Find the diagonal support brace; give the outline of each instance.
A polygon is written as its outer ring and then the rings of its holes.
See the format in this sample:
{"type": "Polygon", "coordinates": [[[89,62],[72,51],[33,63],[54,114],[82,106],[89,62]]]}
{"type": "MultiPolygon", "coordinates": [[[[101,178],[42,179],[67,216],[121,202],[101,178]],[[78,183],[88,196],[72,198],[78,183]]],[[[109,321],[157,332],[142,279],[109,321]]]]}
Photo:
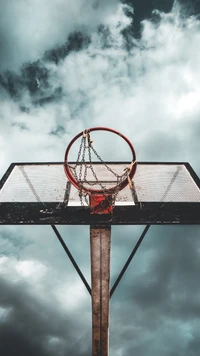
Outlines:
{"type": "Polygon", "coordinates": [[[56,225],[51,225],[51,226],[57,237],[64,249],[67,254],[73,265],[80,277],[88,291],[91,296],[91,289],[89,285],[86,280],[77,264],[69,250],[67,246],[62,238],[60,234],[55,226],[56,225]]]}
{"type": "Polygon", "coordinates": [[[115,282],[112,288],[111,289],[110,294],[110,298],[111,298],[114,292],[123,276],[131,261],[138,249],[145,236],[151,225],[149,223],[145,228],[139,239],[133,249],[122,270],[115,282]]]}

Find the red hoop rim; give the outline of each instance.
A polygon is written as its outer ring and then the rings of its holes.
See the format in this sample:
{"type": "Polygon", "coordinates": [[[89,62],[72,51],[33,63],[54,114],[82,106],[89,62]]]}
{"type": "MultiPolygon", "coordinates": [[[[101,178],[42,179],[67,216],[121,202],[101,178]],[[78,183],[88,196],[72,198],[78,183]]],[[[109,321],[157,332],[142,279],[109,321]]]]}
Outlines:
{"type": "MultiPolygon", "coordinates": [[[[136,160],[136,156],[134,148],[132,144],[128,138],[119,132],[113,129],[105,127],[95,127],[87,130],[88,132],[97,131],[108,131],[113,133],[119,136],[126,141],[129,146],[132,153],[133,158],[132,159],[133,164],[129,174],[129,178],[132,179],[136,171],[136,167],[137,165],[136,160]]],[[[77,181],[72,174],[68,166],[68,155],[71,148],[73,144],[79,137],[83,135],[84,131],[82,131],[74,137],[69,144],[67,148],[65,153],[64,166],[64,170],[67,177],[72,184],[78,189],[79,189],[79,185],[77,181]]],[[[102,193],[102,189],[95,189],[87,188],[83,187],[83,191],[89,193],[93,194],[97,194],[102,193]]],[[[119,190],[121,190],[129,184],[129,181],[127,177],[126,179],[119,184],[119,190]]],[[[115,190],[116,186],[113,187],[108,189],[103,190],[105,193],[109,193],[112,194],[115,190]]]]}

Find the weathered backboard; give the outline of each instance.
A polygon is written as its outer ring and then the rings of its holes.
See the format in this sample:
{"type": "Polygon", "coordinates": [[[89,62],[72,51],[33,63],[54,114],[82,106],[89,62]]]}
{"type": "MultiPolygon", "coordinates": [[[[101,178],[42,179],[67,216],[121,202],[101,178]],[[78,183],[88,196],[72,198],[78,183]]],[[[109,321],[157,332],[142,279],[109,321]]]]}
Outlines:
{"type": "MultiPolygon", "coordinates": [[[[92,215],[88,206],[81,206],[77,189],[69,182],[64,172],[63,163],[12,163],[0,182],[0,224],[90,224],[94,223],[105,224],[149,224],[200,224],[200,184],[199,179],[191,167],[188,163],[168,163],[146,162],[138,162],[136,173],[133,180],[133,189],[131,190],[128,186],[118,193],[115,206],[112,216],[92,215]]],[[[107,170],[104,174],[102,163],[93,163],[94,168],[96,173],[109,188],[112,184],[112,176],[107,170]]],[[[109,162],[109,166],[116,172],[120,174],[130,163],[109,162]]],[[[89,181],[95,180],[92,173],[89,181]]]]}

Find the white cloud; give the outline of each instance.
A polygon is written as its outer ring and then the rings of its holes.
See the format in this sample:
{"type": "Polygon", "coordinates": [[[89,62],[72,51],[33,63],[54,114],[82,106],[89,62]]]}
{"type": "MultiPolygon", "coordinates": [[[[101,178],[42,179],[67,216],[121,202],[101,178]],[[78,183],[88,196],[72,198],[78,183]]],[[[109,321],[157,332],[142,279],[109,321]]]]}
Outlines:
{"type": "Polygon", "coordinates": [[[78,279],[74,279],[70,281],[65,282],[63,281],[62,285],[58,286],[58,287],[55,291],[55,296],[59,304],[62,305],[63,309],[70,309],[71,311],[76,310],[82,306],[87,300],[89,297],[88,293],[82,281],[79,277],[78,279]]]}
{"type": "Polygon", "coordinates": [[[12,0],[8,1],[0,1],[0,30],[2,39],[1,70],[13,69],[17,70],[24,61],[32,61],[36,60],[43,55],[44,51],[61,44],[66,41],[69,34],[74,31],[82,29],[83,27],[91,30],[95,29],[97,25],[106,19],[116,6],[117,0],[104,1],[96,2],[92,0],[78,0],[74,1],[66,0],[17,0],[19,1],[12,0]]]}
{"type": "Polygon", "coordinates": [[[44,277],[46,271],[46,267],[40,263],[35,261],[19,261],[17,265],[16,264],[16,269],[17,271],[22,277],[27,278],[30,280],[30,278],[34,281],[36,282],[37,280],[42,278],[43,277],[44,277]]]}
{"type": "MultiPolygon", "coordinates": [[[[18,260],[14,257],[0,256],[0,278],[5,278],[9,283],[18,285],[22,284],[24,288],[30,290],[37,300],[46,301],[50,304],[53,299],[59,305],[59,309],[72,312],[74,310],[81,309],[84,304],[87,305],[89,296],[85,287],[75,271],[71,274],[72,267],[69,268],[70,274],[67,273],[67,279],[66,277],[66,273],[61,274],[58,268],[52,269],[50,260],[46,265],[38,260],[24,260],[22,259],[18,260]]],[[[67,257],[64,258],[65,263],[67,266],[67,257]]],[[[58,258],[58,254],[55,254],[54,258],[58,258]]],[[[50,255],[46,257],[49,259],[50,255]]]]}
{"type": "Polygon", "coordinates": [[[41,263],[39,261],[27,260],[17,260],[13,257],[1,256],[0,259],[0,272],[1,276],[5,276],[14,282],[19,281],[23,279],[27,282],[31,284],[36,282],[41,283],[42,283],[42,279],[44,278],[47,271],[46,267],[41,263]]]}
{"type": "MultiPolygon", "coordinates": [[[[197,160],[198,140],[194,150],[194,139],[196,135],[198,124],[199,107],[198,98],[200,90],[199,80],[200,62],[198,47],[200,38],[199,21],[194,17],[184,21],[184,27],[176,12],[167,15],[162,13],[160,25],[155,25],[145,19],[143,23],[144,27],[141,40],[137,42],[131,51],[127,52],[121,30],[130,23],[130,18],[125,17],[122,4],[113,15],[107,15],[105,22],[110,23],[109,47],[102,47],[102,35],[93,34],[91,43],[87,49],[75,53],[71,53],[57,65],[45,64],[50,72],[50,83],[53,88],[62,87],[63,97],[58,101],[43,106],[31,107],[29,96],[25,93],[22,102],[31,108],[30,113],[22,113],[19,109],[18,104],[4,98],[1,108],[1,132],[0,143],[4,156],[1,162],[1,172],[11,161],[27,161],[31,160],[40,161],[62,161],[68,141],[77,133],[87,127],[102,126],[112,127],[120,131],[129,137],[135,146],[138,160],[182,160],[186,158],[194,165],[196,170],[200,169],[197,160]],[[66,129],[66,133],[61,137],[49,134],[57,125],[61,125],[66,129]],[[24,123],[29,131],[10,124],[24,123]]],[[[113,145],[108,151],[104,144],[102,154],[111,159],[116,155],[115,146],[117,138],[113,136],[113,145]]],[[[126,152],[122,158],[126,160],[126,152]]]]}
{"type": "MultiPolygon", "coordinates": [[[[194,17],[183,21],[175,12],[167,15],[162,13],[160,25],[156,25],[146,20],[142,22],[144,27],[141,40],[137,42],[131,51],[127,52],[121,30],[130,23],[130,18],[126,17],[123,11],[123,5],[119,5],[115,13],[107,16],[104,22],[109,24],[110,35],[108,39],[109,47],[102,47],[102,35],[94,33],[89,48],[75,53],[71,53],[57,65],[48,64],[47,67],[50,72],[50,83],[53,88],[62,87],[63,97],[58,102],[36,107],[30,106],[30,113],[22,113],[19,109],[18,104],[4,98],[1,108],[1,131],[0,144],[4,155],[1,165],[2,172],[11,161],[18,161],[41,160],[45,161],[62,160],[67,143],[78,132],[86,127],[101,126],[110,126],[122,132],[131,139],[136,148],[137,158],[141,160],[169,160],[173,159],[182,160],[185,156],[199,170],[196,154],[197,150],[191,146],[191,142],[196,134],[196,128],[193,133],[193,126],[198,127],[199,104],[198,99],[200,88],[199,84],[200,62],[198,47],[200,38],[199,21],[194,17]],[[59,124],[66,128],[66,133],[61,138],[48,134],[59,124]],[[26,125],[29,131],[10,124],[22,123],[26,125]]],[[[103,153],[112,158],[117,154],[114,148],[116,138],[113,136],[113,146],[107,151],[105,145],[103,153]]],[[[25,92],[22,104],[31,105],[29,96],[25,92]]]]}

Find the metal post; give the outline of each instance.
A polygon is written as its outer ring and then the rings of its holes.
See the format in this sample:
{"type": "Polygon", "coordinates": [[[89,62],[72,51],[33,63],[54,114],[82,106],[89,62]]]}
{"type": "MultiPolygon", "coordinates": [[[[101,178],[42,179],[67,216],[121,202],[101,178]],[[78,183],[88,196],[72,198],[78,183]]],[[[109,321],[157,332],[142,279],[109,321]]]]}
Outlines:
{"type": "Polygon", "coordinates": [[[108,356],[109,351],[109,304],[110,294],[109,290],[110,278],[110,249],[111,231],[111,227],[102,228],[94,227],[90,227],[90,235],[91,257],[91,270],[92,292],[92,356],[108,356]]]}

